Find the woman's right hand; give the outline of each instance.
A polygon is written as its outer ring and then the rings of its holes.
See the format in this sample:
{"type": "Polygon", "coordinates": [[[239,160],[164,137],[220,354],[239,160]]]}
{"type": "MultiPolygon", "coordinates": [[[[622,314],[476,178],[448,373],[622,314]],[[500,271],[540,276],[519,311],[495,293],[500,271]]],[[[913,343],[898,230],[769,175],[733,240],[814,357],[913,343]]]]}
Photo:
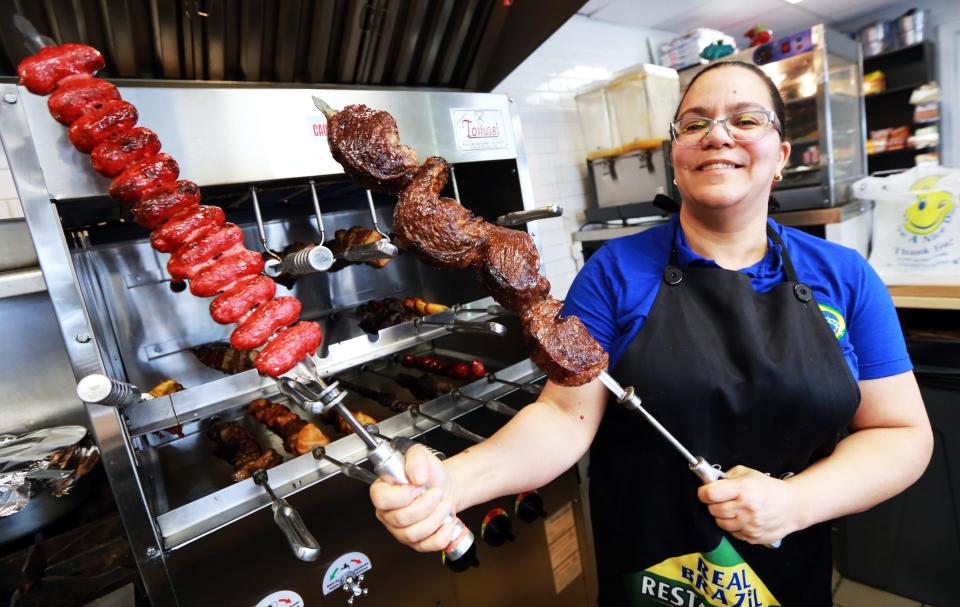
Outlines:
{"type": "Polygon", "coordinates": [[[410,484],[404,485],[393,484],[379,479],[371,486],[370,493],[377,517],[397,540],[421,552],[441,551],[452,543],[456,518],[456,499],[453,479],[448,473],[442,462],[422,446],[415,446],[405,454],[405,471],[410,484]]]}

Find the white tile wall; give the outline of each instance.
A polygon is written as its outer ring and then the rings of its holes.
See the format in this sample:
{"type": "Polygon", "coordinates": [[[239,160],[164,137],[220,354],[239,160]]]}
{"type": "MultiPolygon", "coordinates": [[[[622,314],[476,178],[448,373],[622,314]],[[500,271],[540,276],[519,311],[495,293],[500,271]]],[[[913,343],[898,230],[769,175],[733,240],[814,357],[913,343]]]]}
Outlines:
{"type": "Polygon", "coordinates": [[[552,295],[563,299],[582,262],[578,247],[574,248],[571,235],[584,220],[583,211],[588,203],[586,156],[574,99],[577,90],[595,81],[608,79],[615,73],[630,66],[651,61],[648,50],[678,34],[672,32],[623,26],[576,15],[568,21],[492,91],[510,95],[521,121],[523,140],[531,176],[535,206],[557,203],[564,207],[564,217],[537,222],[530,226],[540,249],[543,271],[552,284],[552,295]]]}
{"type": "Polygon", "coordinates": [[[12,176],[10,171],[5,153],[0,144],[0,220],[16,218],[22,218],[23,214],[12,176]]]}

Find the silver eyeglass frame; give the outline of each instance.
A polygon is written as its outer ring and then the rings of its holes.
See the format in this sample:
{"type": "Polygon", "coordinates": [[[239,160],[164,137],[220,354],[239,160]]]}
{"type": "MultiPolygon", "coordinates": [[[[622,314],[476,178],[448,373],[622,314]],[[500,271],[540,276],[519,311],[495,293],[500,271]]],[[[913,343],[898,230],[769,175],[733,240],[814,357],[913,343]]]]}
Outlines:
{"type": "Polygon", "coordinates": [[[782,136],[782,132],[778,117],[773,110],[763,108],[757,109],[745,110],[733,113],[723,118],[713,119],[701,116],[692,116],[671,121],[669,128],[672,141],[676,146],[684,148],[692,148],[701,145],[709,136],[716,125],[721,125],[728,136],[734,141],[741,143],[747,143],[758,141],[766,134],[766,130],[762,128],[759,135],[752,139],[738,139],[731,131],[728,126],[728,120],[749,113],[761,113],[766,115],[769,121],[768,125],[774,129],[782,136]],[[694,144],[681,144],[678,140],[677,123],[688,118],[694,118],[706,120],[709,124],[702,137],[694,144]]]}

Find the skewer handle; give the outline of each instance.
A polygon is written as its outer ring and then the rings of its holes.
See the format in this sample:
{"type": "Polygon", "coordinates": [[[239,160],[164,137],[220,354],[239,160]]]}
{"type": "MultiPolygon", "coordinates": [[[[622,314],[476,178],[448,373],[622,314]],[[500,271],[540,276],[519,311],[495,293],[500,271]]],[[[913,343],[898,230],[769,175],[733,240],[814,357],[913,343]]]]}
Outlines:
{"type": "Polygon", "coordinates": [[[114,379],[101,374],[92,374],[81,379],[77,386],[77,394],[81,401],[86,403],[117,407],[123,407],[135,404],[150,396],[142,394],[137,386],[114,379]]]}

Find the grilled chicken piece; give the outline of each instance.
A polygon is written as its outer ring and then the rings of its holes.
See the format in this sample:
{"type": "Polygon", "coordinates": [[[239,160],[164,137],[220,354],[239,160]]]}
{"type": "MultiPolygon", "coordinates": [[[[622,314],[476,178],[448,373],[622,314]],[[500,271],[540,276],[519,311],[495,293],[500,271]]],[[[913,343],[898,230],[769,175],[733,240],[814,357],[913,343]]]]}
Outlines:
{"type": "MultiPolygon", "coordinates": [[[[351,412],[353,416],[361,425],[365,426],[371,424],[376,424],[378,421],[371,416],[359,411],[351,412]]],[[[354,432],[352,428],[339,414],[337,417],[337,426],[340,431],[345,434],[351,434],[354,432]]]]}
{"type": "Polygon", "coordinates": [[[447,183],[449,171],[446,161],[438,156],[427,159],[412,182],[400,195],[394,211],[394,226],[397,244],[402,248],[412,252],[423,262],[434,266],[448,268],[465,268],[474,263],[479,256],[490,226],[481,218],[476,217],[468,210],[452,199],[439,197],[439,193],[447,183]]]}
{"type": "Polygon", "coordinates": [[[283,461],[283,457],[271,448],[264,450],[260,447],[252,433],[235,422],[231,422],[211,427],[207,434],[218,446],[217,455],[230,462],[234,466],[233,481],[240,481],[250,477],[256,470],[264,470],[277,465],[283,461]]]}
{"type": "Polygon", "coordinates": [[[191,348],[191,352],[196,356],[199,361],[208,367],[229,374],[236,374],[254,368],[254,363],[257,356],[256,352],[249,350],[242,350],[235,348],[226,342],[211,342],[191,348]]]}
{"type": "MultiPolygon", "coordinates": [[[[165,379],[148,391],[148,394],[156,398],[166,396],[183,390],[184,386],[172,379],[165,379]]],[[[163,431],[181,438],[185,436],[184,435],[181,423],[176,425],[165,429],[163,431]]],[[[160,432],[155,432],[161,436],[160,432]]]]}
{"type": "Polygon", "coordinates": [[[333,158],[342,165],[347,175],[364,188],[388,194],[397,194],[409,183],[416,173],[419,164],[414,150],[400,143],[396,122],[389,113],[372,109],[362,105],[350,105],[337,112],[328,106],[324,111],[328,122],[328,142],[333,158]]]}
{"type": "Polygon", "coordinates": [[[550,297],[521,311],[521,320],[531,359],[546,372],[550,380],[563,386],[579,386],[594,380],[608,365],[608,355],[589,333],[581,321],[575,315],[560,319],[563,302],[550,297]]]}
{"type": "Polygon", "coordinates": [[[283,439],[285,450],[296,455],[301,455],[311,452],[314,447],[327,445],[330,441],[316,425],[302,419],[286,406],[268,401],[264,399],[257,399],[249,405],[248,412],[269,429],[283,439]]]}
{"type": "Polygon", "coordinates": [[[438,313],[449,309],[449,307],[441,304],[438,304],[425,301],[422,297],[417,296],[412,298],[405,298],[402,303],[404,307],[416,313],[417,315],[422,316],[438,313]]]}

